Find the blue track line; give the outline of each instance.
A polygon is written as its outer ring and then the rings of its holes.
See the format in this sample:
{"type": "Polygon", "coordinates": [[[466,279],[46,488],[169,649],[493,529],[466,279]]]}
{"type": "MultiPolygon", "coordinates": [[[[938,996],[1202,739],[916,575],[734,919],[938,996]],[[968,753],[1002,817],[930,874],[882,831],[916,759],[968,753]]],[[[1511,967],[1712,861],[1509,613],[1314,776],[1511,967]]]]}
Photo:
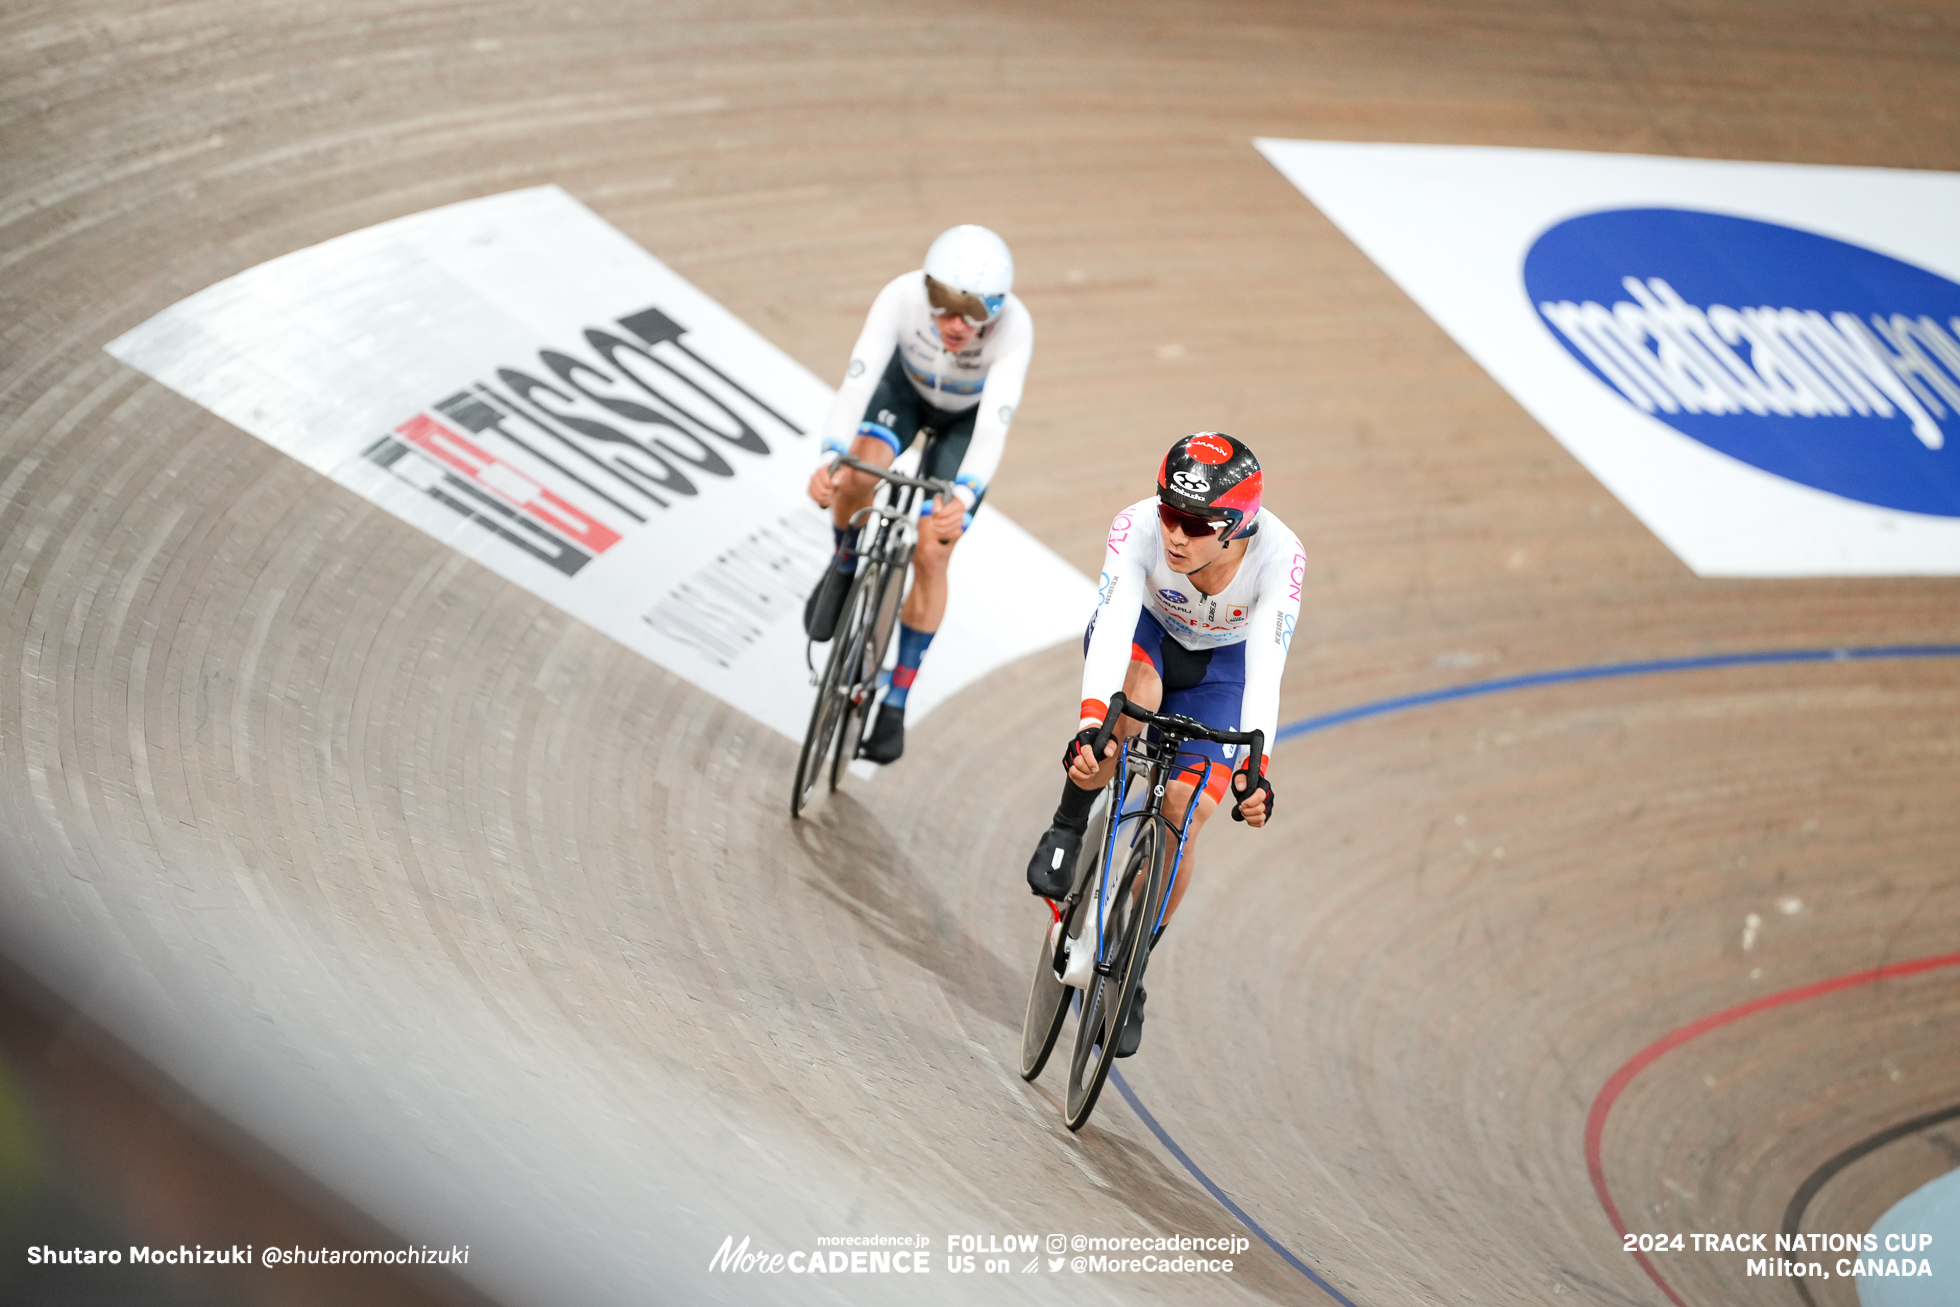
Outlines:
{"type": "Polygon", "coordinates": [[[1375,701],[1281,726],[1276,733],[1277,742],[1349,722],[1432,704],[1554,684],[1738,666],[1960,657],[1960,645],[1902,645],[1765,651],[1608,664],[1557,670],[1496,679],[1375,701]]]}
{"type": "MultiPolygon", "coordinates": [[[[1848,647],[1764,651],[1595,665],[1505,677],[1380,700],[1286,724],[1277,730],[1275,743],[1347,723],[1438,703],[1555,684],[1744,666],[1960,657],[1960,644],[1848,647]]],[[[1202,1170],[1147,1109],[1119,1071],[1113,1068],[1109,1077],[1130,1107],[1179,1163],[1242,1224],[1296,1270],[1345,1307],[1357,1306],[1261,1227],[1202,1170]]]]}
{"type": "Polygon", "coordinates": [[[1156,1137],[1200,1184],[1252,1233],[1272,1249],[1289,1264],[1344,1307],[1357,1307],[1352,1301],[1276,1240],[1240,1207],[1200,1169],[1146,1108],[1119,1071],[1112,1068],[1110,1078],[1124,1099],[1156,1137]]]}

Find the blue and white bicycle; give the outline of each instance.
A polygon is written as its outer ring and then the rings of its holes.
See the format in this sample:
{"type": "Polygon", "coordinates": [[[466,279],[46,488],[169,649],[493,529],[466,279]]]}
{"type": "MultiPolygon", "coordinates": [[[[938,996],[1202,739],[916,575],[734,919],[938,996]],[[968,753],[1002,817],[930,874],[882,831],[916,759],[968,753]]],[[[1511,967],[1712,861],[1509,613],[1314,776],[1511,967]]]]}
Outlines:
{"type": "Polygon", "coordinates": [[[1202,770],[1196,786],[1201,793],[1211,774],[1212,761],[1191,753],[1178,758],[1184,745],[1196,739],[1249,748],[1250,780],[1237,794],[1249,794],[1257,787],[1264,756],[1264,733],[1219,730],[1185,717],[1146,710],[1117,693],[1093,745],[1100,757],[1120,715],[1133,718],[1149,728],[1126,743],[1114,778],[1095,802],[1070,894],[1054,907],[1055,917],[1039,949],[1024,1022],[1020,1071],[1030,1082],[1042,1072],[1072,1007],[1078,1021],[1066,1095],[1065,1122],[1072,1131],[1087,1123],[1116,1055],[1117,1038],[1128,1021],[1151,949],[1162,933],[1195,803],[1189,805],[1181,826],[1163,814],[1165,788],[1181,772],[1202,770]]]}

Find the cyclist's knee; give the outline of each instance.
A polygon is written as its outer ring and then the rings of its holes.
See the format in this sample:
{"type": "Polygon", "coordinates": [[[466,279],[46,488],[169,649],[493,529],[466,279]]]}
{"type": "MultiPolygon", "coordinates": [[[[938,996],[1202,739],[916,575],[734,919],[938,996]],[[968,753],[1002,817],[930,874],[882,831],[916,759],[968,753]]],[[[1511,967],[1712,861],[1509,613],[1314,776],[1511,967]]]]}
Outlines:
{"type": "Polygon", "coordinates": [[[871,475],[852,468],[841,469],[836,479],[837,499],[854,509],[869,505],[879,481],[871,475]]]}
{"type": "Polygon", "coordinates": [[[880,467],[889,468],[900,451],[895,447],[895,440],[890,442],[880,437],[861,434],[854,437],[850,448],[853,455],[863,461],[880,467]]]}
{"type": "Polygon", "coordinates": [[[915,570],[925,577],[936,578],[944,573],[949,564],[951,551],[957,542],[957,537],[949,541],[941,541],[929,527],[925,526],[921,530],[913,561],[915,570]]]}
{"type": "MultiPolygon", "coordinates": [[[[1165,794],[1165,811],[1174,823],[1181,826],[1196,788],[1195,784],[1185,780],[1174,780],[1167,786],[1165,794]]],[[[1218,806],[1218,800],[1208,788],[1199,797],[1198,808],[1191,820],[1189,834],[1195,836],[1218,806]]]]}
{"type": "MultiPolygon", "coordinates": [[[[1147,658],[1135,658],[1129,665],[1125,679],[1124,692],[1126,697],[1140,706],[1155,711],[1160,707],[1163,693],[1161,678],[1147,658]]],[[[1142,729],[1140,725],[1126,718],[1124,724],[1134,730],[1142,729]]]]}

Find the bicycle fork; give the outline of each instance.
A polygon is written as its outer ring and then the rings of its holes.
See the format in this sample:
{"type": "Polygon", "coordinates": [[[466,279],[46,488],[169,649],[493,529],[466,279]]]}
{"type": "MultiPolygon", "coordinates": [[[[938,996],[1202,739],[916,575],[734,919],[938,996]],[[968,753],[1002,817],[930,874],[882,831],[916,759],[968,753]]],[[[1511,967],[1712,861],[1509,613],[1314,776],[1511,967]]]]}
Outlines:
{"type": "MultiPolygon", "coordinates": [[[[909,521],[909,504],[897,509],[873,503],[855,513],[848,524],[850,529],[861,533],[867,520],[872,517],[881,517],[898,524],[900,529],[909,533],[904,543],[909,544],[916,534],[916,525],[909,521]]],[[[884,554],[885,532],[881,531],[872,539],[845,548],[858,560],[857,574],[851,583],[854,587],[861,584],[865,561],[875,555],[884,554]]],[[[820,684],[822,675],[814,661],[815,640],[806,641],[806,667],[809,673],[809,683],[813,686],[820,684]]],[[[854,592],[847,591],[843,611],[848,614],[855,598],[854,592]]]]}

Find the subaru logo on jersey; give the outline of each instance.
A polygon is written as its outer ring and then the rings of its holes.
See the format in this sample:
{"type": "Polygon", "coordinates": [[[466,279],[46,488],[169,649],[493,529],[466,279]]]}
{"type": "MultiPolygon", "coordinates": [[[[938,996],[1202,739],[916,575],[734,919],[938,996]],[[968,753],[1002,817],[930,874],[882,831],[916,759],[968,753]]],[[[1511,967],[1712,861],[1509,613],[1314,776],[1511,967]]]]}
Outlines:
{"type": "Polygon", "coordinates": [[[1625,402],[1712,449],[1794,482],[1879,507],[1960,518],[1960,455],[1949,450],[1949,438],[1960,436],[1960,284],[1886,254],[1794,227],[1674,207],[1598,211],[1561,222],[1540,235],[1524,259],[1524,282],[1532,304],[1569,354],[1625,402]]]}
{"type": "Polygon", "coordinates": [[[1186,605],[1189,601],[1187,596],[1178,591],[1167,589],[1163,589],[1158,592],[1161,598],[1173,605],[1186,605]]]}

